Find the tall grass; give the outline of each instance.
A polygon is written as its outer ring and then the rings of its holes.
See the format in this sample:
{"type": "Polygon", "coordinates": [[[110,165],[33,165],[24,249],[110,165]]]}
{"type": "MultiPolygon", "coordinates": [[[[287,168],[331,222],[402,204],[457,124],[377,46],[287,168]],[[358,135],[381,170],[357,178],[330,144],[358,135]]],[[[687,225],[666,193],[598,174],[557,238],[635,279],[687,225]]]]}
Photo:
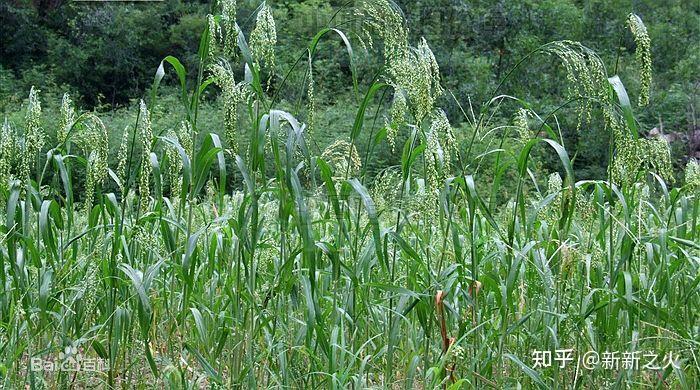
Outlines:
{"type": "Polygon", "coordinates": [[[212,16],[199,46],[199,67],[190,74],[175,56],[165,57],[132,125],[124,131],[119,167],[103,167],[102,126],[97,116],[65,109],[60,129],[41,128],[38,95],[33,89],[23,132],[6,122],[2,134],[0,200],[6,221],[0,228],[2,267],[0,306],[0,379],[4,388],[152,388],[368,388],[641,387],[695,389],[698,385],[700,263],[698,169],[691,165],[687,179],[671,187],[662,165],[668,149],[640,138],[630,101],[619,77],[610,77],[596,53],[578,43],[565,41],[546,44],[522,60],[505,78],[542,53],[564,59],[572,93],[557,110],[541,116],[528,104],[497,89],[483,106],[461,105],[470,132],[456,134],[437,104],[451,95],[440,87],[438,66],[425,40],[416,47],[408,45],[404,23],[394,4],[384,0],[360,5],[358,13],[370,19],[362,43],[373,33],[381,45],[386,65],[370,85],[361,85],[353,67],[352,82],[358,96],[356,117],[347,137],[322,152],[301,117],[313,118],[314,103],[294,114],[277,109],[280,88],[313,89],[313,80],[300,86],[287,85],[287,76],[298,69],[313,78],[312,65],[320,41],[335,39],[344,44],[353,64],[355,39],[331,25],[313,37],[294,67],[275,79],[272,13],[263,5],[250,44],[235,20],[235,3],[225,2],[222,15],[212,16]],[[611,136],[610,180],[578,180],[555,117],[569,112],[590,126],[594,110],[602,111],[611,136]],[[661,369],[585,369],[577,358],[587,351],[656,352],[661,369]],[[150,113],[158,103],[158,87],[166,73],[173,73],[180,84],[180,106],[167,108],[183,122],[181,129],[151,128],[150,113]],[[227,98],[225,138],[197,124],[202,93],[215,84],[227,98]],[[84,358],[102,358],[110,368],[99,372],[31,370],[31,359],[53,360],[71,346],[84,358]],[[388,138],[402,160],[372,179],[366,172],[375,148],[388,138]],[[533,368],[532,351],[575,348],[574,361],[565,367],[533,368]],[[545,179],[534,167],[534,150],[555,155],[562,168],[545,179]],[[87,172],[95,196],[77,196],[76,173],[87,172]],[[392,101],[387,123],[365,123],[368,111],[384,109],[392,101]],[[522,107],[514,124],[498,122],[499,111],[522,107]],[[65,135],[47,150],[39,148],[48,131],[65,135]],[[505,194],[503,180],[515,180],[515,193],[505,194]],[[102,191],[108,179],[117,183],[117,193],[102,191]],[[245,68],[244,79],[236,82],[232,68],[245,68]],[[679,359],[669,366],[661,361],[669,352],[679,359]],[[359,145],[360,133],[369,132],[369,145],[359,145]]]}

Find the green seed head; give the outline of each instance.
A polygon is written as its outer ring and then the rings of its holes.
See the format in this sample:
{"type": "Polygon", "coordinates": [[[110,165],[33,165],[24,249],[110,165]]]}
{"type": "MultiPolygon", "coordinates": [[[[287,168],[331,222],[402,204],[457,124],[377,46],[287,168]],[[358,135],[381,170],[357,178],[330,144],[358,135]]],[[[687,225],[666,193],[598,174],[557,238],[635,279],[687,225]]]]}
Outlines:
{"type": "Polygon", "coordinates": [[[397,207],[400,200],[400,192],[402,179],[399,171],[395,169],[384,169],[373,181],[371,196],[374,200],[378,210],[394,207],[397,207]]]}
{"type": "Polygon", "coordinates": [[[61,116],[57,133],[58,142],[62,144],[66,141],[69,131],[76,119],[75,109],[74,109],[72,100],[67,92],[63,96],[60,110],[61,116]]]}
{"type": "Polygon", "coordinates": [[[237,154],[237,140],[236,136],[238,119],[237,116],[237,107],[247,99],[247,90],[243,82],[236,84],[233,73],[230,66],[227,62],[222,61],[211,66],[210,70],[216,78],[216,83],[222,90],[224,122],[225,129],[224,133],[229,147],[228,151],[233,154],[237,154]]]}
{"type": "Polygon", "coordinates": [[[128,132],[128,126],[124,129],[118,153],[117,158],[118,163],[117,168],[117,175],[121,183],[120,186],[120,191],[124,196],[128,179],[127,174],[128,142],[129,130],[128,132]]]}
{"type": "Polygon", "coordinates": [[[141,136],[142,150],[142,157],[140,174],[139,179],[139,193],[142,199],[141,204],[144,211],[147,206],[150,193],[150,181],[151,167],[150,160],[151,146],[153,138],[151,123],[150,114],[143,100],[140,100],[140,112],[139,131],[141,136]]]}
{"type": "Polygon", "coordinates": [[[310,140],[313,136],[315,124],[316,105],[315,92],[315,85],[313,73],[313,69],[311,56],[309,53],[308,63],[309,75],[307,91],[307,133],[310,140]]]}
{"type": "Polygon", "coordinates": [[[384,49],[384,59],[387,70],[388,83],[394,86],[394,89],[404,91],[408,100],[411,112],[418,123],[427,117],[433,110],[436,100],[443,92],[440,82],[439,67],[432,51],[423,37],[419,43],[418,47],[414,48],[408,45],[408,30],[405,26],[403,16],[386,0],[377,0],[373,1],[364,1],[356,11],[356,16],[364,21],[363,30],[363,37],[371,43],[371,31],[381,38],[384,49]]]}
{"type": "MultiPolygon", "coordinates": [[[[167,144],[165,152],[168,165],[167,166],[167,171],[170,185],[171,197],[174,199],[180,197],[182,182],[182,178],[181,171],[183,167],[182,161],[176,149],[173,145],[167,144]]],[[[169,130],[166,135],[169,138],[177,140],[177,133],[173,130],[169,130]]]]}
{"type": "Polygon", "coordinates": [[[218,50],[220,37],[222,36],[221,26],[216,22],[214,15],[209,14],[207,17],[209,35],[208,57],[212,58],[217,54],[218,50]]]}
{"type": "Polygon", "coordinates": [[[548,193],[551,194],[557,194],[561,192],[563,183],[560,174],[557,172],[555,172],[549,175],[548,184],[548,193]]]}
{"type": "Polygon", "coordinates": [[[222,10],[221,20],[221,24],[224,30],[223,43],[222,42],[224,55],[230,58],[234,58],[236,55],[236,44],[238,36],[238,31],[236,27],[236,0],[220,0],[219,3],[222,10]]]}
{"type": "Polygon", "coordinates": [[[566,77],[568,82],[568,98],[572,100],[578,100],[578,111],[579,115],[577,129],[579,129],[584,120],[590,121],[593,98],[602,100],[607,97],[608,85],[604,65],[596,53],[578,42],[565,40],[551,43],[546,47],[546,52],[559,58],[567,73],[566,77]]]}
{"type": "Polygon", "coordinates": [[[12,165],[15,159],[16,149],[16,139],[14,130],[7,118],[6,118],[0,131],[0,188],[6,188],[10,179],[12,165]]]}
{"type": "Polygon", "coordinates": [[[276,25],[270,7],[264,4],[257,15],[255,26],[251,34],[250,41],[250,46],[252,54],[257,66],[260,67],[263,63],[272,71],[275,65],[275,48],[277,41],[276,25]]]}
{"type": "Polygon", "coordinates": [[[628,17],[627,23],[634,38],[636,45],[635,55],[637,63],[639,67],[640,87],[640,92],[638,102],[639,106],[646,106],[649,102],[649,95],[652,79],[651,41],[646,28],[640,17],[635,14],[631,13],[628,17]]]}
{"type": "Polygon", "coordinates": [[[27,179],[38,157],[38,153],[42,150],[45,140],[45,136],[40,122],[42,109],[38,96],[39,91],[33,86],[30,91],[28,108],[25,117],[24,148],[22,154],[22,159],[20,167],[20,176],[22,180],[27,179]]]}
{"type": "Polygon", "coordinates": [[[513,120],[513,125],[515,128],[517,135],[517,139],[519,143],[524,145],[530,140],[531,136],[529,125],[528,121],[530,114],[529,110],[521,108],[519,108],[513,120]]]}
{"type": "Polygon", "coordinates": [[[457,151],[456,141],[452,127],[445,113],[441,108],[432,114],[432,120],[430,130],[430,134],[433,134],[437,139],[437,145],[442,156],[441,160],[442,160],[443,169],[446,173],[450,171],[451,158],[457,151]]]}
{"type": "MultiPolygon", "coordinates": [[[[431,128],[426,134],[425,139],[426,150],[425,148],[425,170],[424,174],[426,179],[426,193],[432,196],[437,192],[441,178],[440,169],[444,162],[444,155],[442,146],[440,143],[438,131],[438,127],[432,125],[431,128]]],[[[437,199],[435,196],[434,200],[437,199]]]]}
{"type": "Polygon", "coordinates": [[[417,123],[422,122],[433,110],[437,99],[443,92],[440,82],[439,70],[435,58],[426,41],[422,39],[418,48],[399,52],[390,60],[388,72],[390,78],[389,83],[394,85],[398,89],[406,91],[411,112],[417,123]]]}
{"type": "Polygon", "coordinates": [[[193,151],[192,128],[191,124],[187,121],[182,121],[179,126],[177,130],[177,135],[178,141],[183,148],[190,159],[194,158],[193,157],[193,151]]]}
{"type": "Polygon", "coordinates": [[[89,114],[83,123],[83,127],[77,136],[78,145],[88,154],[88,162],[86,170],[85,208],[88,212],[91,208],[96,186],[101,186],[107,178],[108,172],[108,156],[109,150],[107,129],[104,124],[98,117],[93,114],[89,114]]]}
{"type": "Polygon", "coordinates": [[[392,150],[392,152],[395,151],[395,144],[399,129],[406,125],[406,114],[408,110],[406,99],[404,92],[400,90],[395,90],[394,96],[390,112],[391,122],[387,124],[387,140],[392,150]]]}
{"type": "Polygon", "coordinates": [[[361,160],[358,152],[355,146],[349,142],[341,139],[334,142],[325,149],[321,156],[334,170],[336,178],[345,179],[356,176],[359,172],[361,168],[361,160]]]}
{"type": "Polygon", "coordinates": [[[612,168],[612,175],[613,181],[619,184],[630,185],[634,184],[639,177],[639,171],[650,171],[656,173],[669,182],[673,182],[673,171],[669,144],[665,139],[661,138],[643,139],[645,138],[635,139],[620,133],[615,139],[616,153],[612,168]]]}
{"type": "Polygon", "coordinates": [[[371,1],[363,1],[356,10],[355,13],[359,20],[363,20],[361,40],[362,44],[366,47],[365,40],[371,48],[373,46],[372,31],[382,40],[384,46],[385,64],[390,64],[393,59],[398,56],[402,56],[408,49],[408,30],[405,25],[404,20],[400,13],[386,0],[373,0],[371,1]]]}
{"type": "Polygon", "coordinates": [[[687,186],[691,189],[691,193],[696,193],[700,192],[700,165],[697,160],[691,159],[686,166],[684,174],[685,178],[685,182],[687,186]]]}

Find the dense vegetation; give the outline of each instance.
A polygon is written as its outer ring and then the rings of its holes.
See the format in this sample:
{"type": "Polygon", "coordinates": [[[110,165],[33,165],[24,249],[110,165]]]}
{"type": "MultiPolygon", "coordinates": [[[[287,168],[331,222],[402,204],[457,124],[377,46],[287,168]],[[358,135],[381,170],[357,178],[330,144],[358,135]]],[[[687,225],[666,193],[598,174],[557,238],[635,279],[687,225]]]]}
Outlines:
{"type": "Polygon", "coordinates": [[[13,45],[3,45],[3,109],[7,113],[0,134],[0,259],[0,382],[3,387],[222,388],[349,388],[558,388],[570,385],[586,388],[696,388],[700,381],[697,352],[700,342],[700,165],[683,152],[674,154],[665,137],[645,137],[660,111],[667,126],[695,129],[692,115],[698,51],[654,45],[666,27],[697,38],[695,8],[640,6],[652,15],[680,15],[678,21],[653,24],[628,9],[603,28],[588,28],[596,14],[601,22],[616,15],[603,3],[547,2],[540,8],[519,2],[428,8],[420,1],[405,10],[389,0],[357,1],[335,8],[323,0],[256,5],[225,0],[214,6],[174,2],[152,5],[65,5],[34,8],[3,2],[4,37],[14,33],[13,45]],[[587,351],[637,354],[641,365],[588,368],[582,359],[587,351]],[[568,365],[537,366],[532,352],[574,349],[568,365]],[[65,371],[49,364],[79,357],[106,363],[101,370],[65,371]],[[317,25],[288,16],[299,13],[324,20],[317,25]],[[642,357],[657,354],[656,366],[643,366],[642,357]],[[654,74],[659,57],[674,64],[654,74]],[[497,63],[480,49],[500,51],[497,63]],[[593,37],[596,47],[571,39],[593,37]],[[104,104],[126,107],[106,112],[104,104]],[[536,26],[546,33],[527,36],[536,26]],[[481,24],[455,23],[482,18],[481,24]],[[18,97],[26,85],[29,99],[18,97]]]}
{"type": "MultiPolygon", "coordinates": [[[[641,16],[649,31],[654,77],[649,105],[635,112],[643,135],[656,127],[671,136],[674,169],[680,174],[690,154],[700,158],[700,130],[697,125],[700,39],[700,3],[682,0],[637,0],[626,2],[562,0],[533,1],[521,0],[398,0],[400,8],[410,27],[409,37],[413,43],[425,36],[440,66],[443,85],[449,92],[438,99],[455,129],[469,127],[456,101],[477,104],[490,98],[490,93],[521,58],[544,43],[564,39],[578,41],[595,50],[612,73],[619,74],[634,94],[639,84],[635,55],[635,41],[622,22],[631,11],[641,16]]],[[[63,0],[11,0],[0,2],[0,108],[5,116],[21,111],[31,85],[43,91],[46,122],[58,120],[58,104],[66,90],[83,110],[97,110],[113,136],[112,141],[118,144],[121,131],[138,110],[138,102],[150,85],[154,65],[167,55],[176,56],[187,69],[196,69],[199,37],[206,24],[206,14],[217,12],[213,2],[171,0],[145,3],[75,2],[63,0]]],[[[308,39],[325,26],[338,26],[353,42],[362,29],[361,19],[347,10],[353,3],[346,0],[279,0],[270,2],[278,30],[277,59],[271,88],[276,89],[308,43],[308,39]]],[[[346,133],[354,118],[350,63],[341,40],[323,41],[314,61],[316,65],[317,123],[325,129],[318,140],[321,150],[346,133]]],[[[560,106],[566,89],[563,69],[549,56],[536,56],[506,81],[500,90],[529,102],[537,112],[548,113],[560,106]]],[[[560,115],[561,131],[577,171],[582,178],[604,179],[609,135],[600,124],[604,122],[594,113],[594,120],[584,126],[585,131],[576,131],[576,115],[560,115]]],[[[369,84],[381,65],[381,57],[366,55],[359,44],[354,44],[356,74],[362,84],[369,84]]],[[[248,0],[237,2],[238,23],[246,35],[253,29],[258,1],[248,0]]],[[[208,129],[220,129],[223,123],[207,110],[217,110],[222,103],[215,88],[207,91],[202,109],[208,129]]],[[[378,148],[374,153],[378,161],[367,168],[373,174],[388,164],[398,164],[399,159],[389,148],[378,148]]],[[[292,109],[305,94],[301,88],[279,88],[278,97],[285,108],[292,109]]],[[[164,104],[164,112],[154,107],[153,122],[164,129],[175,126],[164,104]]],[[[305,73],[302,69],[289,75],[290,84],[303,85],[305,73]]],[[[167,74],[162,84],[169,86],[179,85],[175,77],[167,74]]],[[[516,108],[511,108],[495,115],[504,121],[516,108]]],[[[547,159],[542,162],[550,170],[556,169],[556,160],[547,159]]],[[[187,74],[188,86],[196,83],[196,71],[187,74]]],[[[233,68],[238,80],[244,76],[241,67],[233,68]]]]}

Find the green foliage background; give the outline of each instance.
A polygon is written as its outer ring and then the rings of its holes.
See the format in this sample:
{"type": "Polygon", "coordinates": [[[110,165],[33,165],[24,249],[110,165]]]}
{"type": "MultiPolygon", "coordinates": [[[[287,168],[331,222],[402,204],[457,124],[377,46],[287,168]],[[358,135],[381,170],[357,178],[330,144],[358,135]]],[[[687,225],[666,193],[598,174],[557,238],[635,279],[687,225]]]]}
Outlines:
{"type": "MultiPolygon", "coordinates": [[[[489,97],[497,81],[529,52],[545,42],[562,39],[577,40],[597,51],[610,69],[617,69],[631,91],[639,90],[634,59],[635,42],[621,22],[630,11],[642,16],[651,36],[654,79],[650,106],[636,113],[643,133],[660,126],[666,132],[688,133],[697,129],[700,38],[700,3],[684,1],[584,1],[562,0],[531,1],[397,0],[405,15],[413,42],[424,36],[435,53],[448,92],[441,103],[456,128],[464,118],[455,101],[480,103],[489,97]]],[[[208,2],[171,0],[161,2],[127,3],[17,0],[0,3],[0,108],[6,117],[20,111],[31,85],[41,88],[46,107],[57,112],[61,94],[68,89],[84,108],[107,113],[106,123],[115,141],[134,112],[134,101],[143,96],[158,62],[168,53],[180,58],[187,69],[195,69],[198,38],[214,5],[208,2]]],[[[349,61],[340,42],[324,42],[316,60],[315,78],[321,130],[319,148],[348,133],[352,117],[342,111],[353,104],[349,61]]],[[[347,1],[318,0],[286,1],[271,1],[278,27],[278,64],[272,88],[276,87],[313,35],[328,22],[347,1]]],[[[536,112],[548,113],[560,105],[564,92],[563,71],[555,59],[538,58],[519,70],[500,90],[534,104],[536,112]]],[[[604,178],[608,136],[597,117],[580,132],[575,131],[574,115],[562,115],[560,124],[567,148],[575,156],[574,163],[581,178],[604,178]]],[[[282,99],[291,107],[302,107],[304,72],[291,73],[289,83],[298,87],[283,89],[282,99]]],[[[239,1],[237,15],[243,31],[251,30],[257,1],[239,1]]],[[[334,20],[353,40],[360,24],[351,14],[334,20]]],[[[368,79],[378,71],[378,61],[359,56],[358,73],[368,79]]],[[[215,115],[206,115],[206,109],[218,109],[217,92],[209,92],[204,118],[215,132],[220,126],[215,115]]],[[[674,149],[677,168],[685,165],[688,145],[676,144],[674,149]]],[[[381,165],[399,161],[387,148],[377,151],[381,165]]],[[[176,81],[167,77],[164,83],[174,85],[176,81]]],[[[163,106],[163,119],[171,108],[163,106]]],[[[240,68],[236,77],[244,77],[240,68]]]]}

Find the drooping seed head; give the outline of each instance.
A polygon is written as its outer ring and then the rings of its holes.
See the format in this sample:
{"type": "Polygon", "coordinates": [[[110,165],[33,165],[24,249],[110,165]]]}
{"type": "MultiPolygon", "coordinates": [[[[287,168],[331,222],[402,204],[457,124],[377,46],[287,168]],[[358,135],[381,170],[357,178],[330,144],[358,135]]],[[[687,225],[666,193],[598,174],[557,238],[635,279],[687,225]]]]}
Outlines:
{"type": "Polygon", "coordinates": [[[425,170],[424,175],[426,179],[426,193],[431,196],[431,202],[437,199],[437,197],[433,197],[439,190],[439,184],[442,177],[440,173],[445,160],[443,148],[440,142],[439,135],[439,128],[435,126],[431,126],[430,130],[426,132],[424,141],[426,146],[424,154],[425,158],[425,170]]]}
{"type": "Polygon", "coordinates": [[[451,158],[457,151],[457,146],[456,141],[452,127],[445,113],[441,108],[432,114],[432,120],[429,134],[433,135],[436,137],[442,157],[443,170],[446,172],[450,171],[451,158]]]}
{"type": "Polygon", "coordinates": [[[410,110],[418,124],[422,122],[433,110],[437,99],[443,92],[440,82],[439,70],[435,57],[423,38],[418,48],[397,53],[391,60],[388,66],[389,82],[397,89],[406,91],[410,110]]]}
{"type": "Polygon", "coordinates": [[[358,152],[355,146],[349,142],[341,139],[339,139],[327,147],[320,157],[325,160],[334,169],[335,177],[345,179],[355,176],[361,170],[361,160],[358,152]]]}
{"type": "Polygon", "coordinates": [[[224,131],[226,140],[229,147],[228,151],[233,154],[237,153],[237,147],[238,141],[236,136],[238,119],[237,112],[238,106],[247,99],[247,93],[246,84],[243,82],[236,84],[233,73],[228,62],[221,61],[210,66],[210,70],[217,80],[216,84],[220,87],[222,91],[224,118],[224,131]]]}
{"type": "Polygon", "coordinates": [[[646,106],[649,102],[649,95],[652,79],[651,41],[646,28],[640,17],[636,14],[630,13],[628,17],[627,23],[634,38],[636,44],[635,55],[639,69],[640,87],[638,102],[639,106],[646,106]]]}
{"type": "Polygon", "coordinates": [[[89,155],[87,159],[86,172],[86,177],[84,191],[84,195],[85,199],[83,204],[86,214],[89,214],[91,210],[96,186],[94,169],[92,168],[97,161],[98,157],[96,152],[92,151],[89,155]]]}
{"type": "Polygon", "coordinates": [[[392,152],[395,151],[395,144],[399,129],[406,125],[406,114],[408,110],[406,99],[404,92],[400,90],[395,90],[391,108],[390,109],[391,122],[387,124],[387,140],[391,148],[392,152]]]}
{"type": "MultiPolygon", "coordinates": [[[[433,111],[436,100],[443,92],[440,82],[439,66],[432,51],[423,37],[416,48],[410,47],[408,41],[408,30],[400,10],[387,0],[372,0],[362,2],[355,12],[357,17],[363,20],[363,37],[371,42],[371,31],[381,38],[383,44],[385,65],[387,69],[387,82],[393,86],[395,91],[403,90],[407,99],[409,108],[418,124],[433,111]]],[[[393,142],[393,137],[389,137],[389,142],[393,142]]],[[[396,128],[390,130],[395,133],[396,128]]]]}
{"type": "Polygon", "coordinates": [[[616,183],[623,185],[632,185],[640,178],[639,173],[649,171],[654,172],[666,180],[670,182],[674,181],[670,149],[668,142],[663,138],[644,139],[644,138],[635,139],[626,134],[616,134],[615,141],[615,154],[613,164],[611,168],[612,179],[616,183]]]}
{"type": "Polygon", "coordinates": [[[364,1],[356,8],[355,13],[358,19],[363,21],[361,40],[363,47],[366,40],[371,48],[373,46],[372,33],[375,33],[382,41],[384,48],[385,64],[389,64],[394,57],[403,55],[401,54],[408,50],[408,31],[404,19],[398,10],[393,7],[387,0],[372,0],[368,1],[364,1]]]}
{"type": "Polygon", "coordinates": [[[215,57],[219,49],[219,42],[221,38],[222,34],[221,28],[213,15],[209,14],[208,13],[207,18],[209,37],[208,50],[208,54],[209,58],[215,57]]]}
{"type": "Polygon", "coordinates": [[[253,58],[256,62],[257,66],[261,67],[263,63],[272,71],[275,65],[275,48],[277,41],[276,25],[270,7],[264,3],[257,15],[255,26],[251,33],[250,42],[250,46],[253,58]]]}
{"type": "Polygon", "coordinates": [[[399,206],[398,202],[401,202],[400,193],[402,178],[399,172],[395,169],[385,169],[374,178],[371,189],[371,196],[378,210],[399,206]]]}
{"type": "Polygon", "coordinates": [[[236,0],[220,0],[219,3],[222,11],[221,18],[221,24],[224,30],[223,43],[222,43],[224,55],[230,58],[235,58],[236,54],[236,44],[238,36],[238,31],[236,27],[236,0]]]}
{"type": "Polygon", "coordinates": [[[583,191],[580,190],[576,192],[575,209],[581,220],[581,221],[584,226],[589,226],[593,219],[595,215],[595,206],[594,202],[590,197],[590,196],[583,191]]]}
{"type": "Polygon", "coordinates": [[[597,99],[602,100],[607,99],[608,85],[604,64],[595,52],[578,42],[564,40],[550,43],[545,49],[546,52],[559,58],[567,72],[568,92],[568,99],[578,100],[578,119],[577,130],[579,130],[584,120],[590,121],[591,117],[592,102],[597,99]]]}
{"type": "Polygon", "coordinates": [[[81,285],[79,286],[83,313],[86,318],[91,316],[97,302],[97,293],[100,286],[99,281],[100,274],[99,269],[99,262],[87,260],[89,263],[83,277],[81,285]]]}

